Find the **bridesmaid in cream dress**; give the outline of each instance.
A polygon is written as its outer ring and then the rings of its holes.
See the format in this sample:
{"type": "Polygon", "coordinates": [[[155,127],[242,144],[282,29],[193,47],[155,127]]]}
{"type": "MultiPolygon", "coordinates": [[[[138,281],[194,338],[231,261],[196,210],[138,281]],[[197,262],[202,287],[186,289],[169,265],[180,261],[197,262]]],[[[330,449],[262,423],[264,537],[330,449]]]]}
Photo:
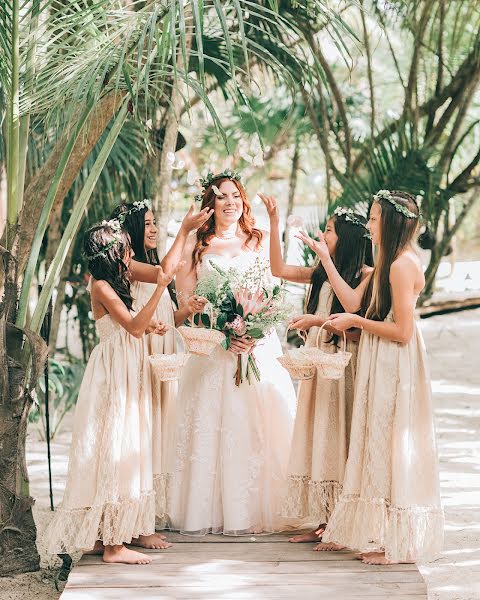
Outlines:
{"type": "MultiPolygon", "coordinates": [[[[353,354],[341,380],[327,380],[319,377],[317,372],[311,380],[300,381],[297,397],[297,410],[288,470],[287,487],[283,509],[283,515],[319,525],[311,532],[290,538],[291,542],[318,542],[340,495],[348,453],[353,401],[353,392],[358,344],[360,334],[359,330],[347,333],[347,350],[353,354]]],[[[286,264],[282,259],[278,227],[279,219],[275,198],[261,195],[270,217],[270,259],[273,274],[285,280],[311,284],[306,304],[308,314],[297,317],[290,323],[290,327],[309,332],[306,345],[315,345],[319,327],[327,323],[333,306],[333,312],[342,312],[343,308],[334,293],[321,264],[315,267],[304,267],[286,264]]],[[[328,250],[339,270],[354,288],[370,273],[373,261],[371,241],[367,237],[366,220],[352,210],[339,207],[327,221],[324,235],[328,250]]],[[[321,334],[320,346],[324,352],[333,353],[339,350],[339,338],[327,324],[321,334]]],[[[330,550],[330,545],[318,543],[313,550],[330,550]]]]}
{"type": "MultiPolygon", "coordinates": [[[[176,382],[158,382],[153,374],[152,379],[153,478],[155,494],[156,522],[157,529],[163,529],[165,525],[166,493],[166,484],[168,477],[169,454],[173,446],[172,434],[175,418],[175,398],[177,390],[176,382]]],[[[133,258],[130,269],[134,277],[140,274],[151,273],[145,266],[160,264],[157,252],[157,229],[154,215],[148,200],[118,205],[110,217],[121,219],[123,227],[129,235],[133,252],[133,258]]],[[[191,314],[202,311],[206,301],[198,296],[188,297],[181,310],[176,310],[169,294],[165,293],[161,297],[154,314],[156,320],[168,326],[165,336],[148,336],[147,342],[149,355],[156,354],[170,354],[176,352],[176,337],[172,329],[185,321],[191,314]]],[[[176,262],[180,260],[189,234],[212,215],[208,210],[195,214],[192,206],[184,219],[173,244],[163,261],[176,262]]],[[[156,285],[145,281],[133,280],[131,288],[132,296],[134,300],[133,308],[138,311],[147,303],[156,285]]]]}
{"type": "Polygon", "coordinates": [[[411,244],[417,230],[419,211],[414,197],[404,192],[382,190],[374,196],[368,224],[374,244],[380,248],[373,276],[354,290],[340,277],[330,257],[324,239],[316,242],[303,235],[304,240],[319,256],[335,291],[348,311],[355,312],[364,304],[366,317],[345,313],[331,316],[332,325],[341,330],[357,327],[363,328],[358,355],[350,448],[342,496],[333,513],[323,536],[325,540],[360,551],[364,563],[371,564],[392,564],[434,559],[441,550],[443,541],[443,513],[440,500],[439,481],[430,383],[424,342],[414,317],[414,307],[425,283],[422,265],[411,244]]]}
{"type": "Polygon", "coordinates": [[[83,549],[102,554],[104,562],[139,564],[150,563],[148,556],[126,548],[124,543],[145,547],[159,547],[155,529],[155,502],[152,477],[152,439],[150,374],[146,333],[165,333],[165,327],[153,319],[157,305],[172,277],[165,274],[160,266],[153,268],[157,274],[157,283],[148,302],[136,315],[133,311],[128,272],[131,256],[129,237],[121,229],[118,221],[110,221],[93,227],[85,234],[84,249],[93,279],[91,290],[92,309],[100,341],[93,351],[86,367],[76,406],[66,488],[62,504],[55,512],[45,534],[48,551],[52,553],[70,553],[83,549]]]}

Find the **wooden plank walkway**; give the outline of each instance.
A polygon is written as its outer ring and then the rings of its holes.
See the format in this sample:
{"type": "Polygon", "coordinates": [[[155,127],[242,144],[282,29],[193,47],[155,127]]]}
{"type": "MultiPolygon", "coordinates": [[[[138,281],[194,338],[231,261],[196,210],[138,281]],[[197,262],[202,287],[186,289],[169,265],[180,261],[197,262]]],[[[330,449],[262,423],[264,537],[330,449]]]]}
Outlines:
{"type": "Polygon", "coordinates": [[[238,538],[208,535],[202,539],[172,534],[168,539],[176,544],[166,551],[146,551],[155,558],[150,565],[106,565],[98,556],[84,556],[70,574],[61,600],[243,600],[317,600],[321,599],[344,600],[382,600],[388,598],[395,600],[427,600],[426,585],[415,565],[375,566],[364,565],[349,553],[318,553],[312,551],[312,544],[292,544],[287,542],[288,535],[255,536],[238,538]]]}

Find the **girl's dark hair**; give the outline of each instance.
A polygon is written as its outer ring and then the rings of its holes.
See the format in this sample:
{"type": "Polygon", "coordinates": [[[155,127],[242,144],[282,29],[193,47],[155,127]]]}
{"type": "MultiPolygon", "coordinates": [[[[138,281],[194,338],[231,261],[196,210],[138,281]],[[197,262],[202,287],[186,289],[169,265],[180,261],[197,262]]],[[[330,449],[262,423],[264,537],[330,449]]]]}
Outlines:
{"type": "MultiPolygon", "coordinates": [[[[332,259],[340,275],[352,288],[356,288],[360,283],[364,266],[373,266],[373,256],[371,240],[366,236],[367,232],[365,228],[346,219],[345,215],[334,215],[330,217],[334,224],[335,231],[338,237],[334,255],[332,259]]],[[[307,312],[311,314],[315,313],[317,309],[321,287],[328,278],[323,266],[320,262],[313,272],[310,292],[307,302],[307,312]]],[[[331,314],[344,312],[344,309],[336,295],[334,294],[331,307],[331,314]]],[[[361,223],[366,224],[366,219],[358,214],[354,215],[361,223]]]]}
{"type": "MultiPolygon", "coordinates": [[[[378,256],[373,274],[371,278],[363,300],[363,308],[368,319],[383,321],[390,311],[392,302],[390,283],[390,269],[392,264],[413,239],[417,231],[419,223],[419,218],[409,218],[397,211],[389,201],[381,197],[374,201],[380,205],[381,213],[380,242],[378,256]]],[[[419,209],[415,197],[407,192],[399,191],[390,191],[394,201],[416,215],[419,215],[419,209]]]]}
{"type": "Polygon", "coordinates": [[[128,309],[132,310],[133,300],[130,291],[130,282],[128,276],[128,269],[124,261],[124,257],[131,247],[128,235],[124,230],[120,231],[107,224],[97,224],[86,231],[83,241],[83,250],[88,262],[88,267],[91,274],[96,280],[103,280],[109,283],[128,309]]]}
{"type": "Polygon", "coordinates": [[[113,211],[110,217],[112,219],[122,219],[122,226],[127,232],[130,237],[132,247],[134,254],[134,260],[144,263],[148,263],[156,265],[160,264],[156,249],[146,250],[145,245],[145,213],[149,210],[147,207],[138,209],[131,203],[124,203],[117,206],[113,211]]]}

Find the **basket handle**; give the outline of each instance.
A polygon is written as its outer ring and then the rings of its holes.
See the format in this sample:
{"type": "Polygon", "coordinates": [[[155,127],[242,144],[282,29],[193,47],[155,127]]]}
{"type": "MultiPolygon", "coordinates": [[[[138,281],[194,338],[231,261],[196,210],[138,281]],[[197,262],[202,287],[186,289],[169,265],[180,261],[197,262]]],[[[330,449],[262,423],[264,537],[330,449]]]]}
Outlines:
{"type": "Polygon", "coordinates": [[[185,342],[182,335],[180,333],[175,326],[171,325],[167,323],[163,323],[165,326],[173,331],[174,335],[179,336],[177,337],[181,340],[183,349],[183,353],[186,353],[186,347],[185,342]]]}
{"type": "MultiPolygon", "coordinates": [[[[200,314],[207,313],[210,318],[210,328],[212,331],[213,327],[213,310],[212,306],[210,302],[209,302],[204,306],[204,310],[200,313],[196,313],[196,314],[200,314]]],[[[200,326],[195,324],[194,318],[195,314],[191,315],[190,320],[192,328],[195,328],[200,326]]]]}
{"type": "MultiPolygon", "coordinates": [[[[290,355],[289,353],[288,344],[286,343],[288,338],[288,332],[293,329],[290,324],[289,324],[286,329],[284,339],[285,349],[286,347],[285,353],[286,355],[290,355]]],[[[301,339],[302,339],[305,345],[307,338],[307,337],[304,331],[302,330],[298,330],[298,334],[301,339]]]]}
{"type": "MultiPolygon", "coordinates": [[[[323,324],[318,330],[315,344],[318,349],[318,347],[319,339],[322,331],[326,325],[331,323],[331,321],[330,320],[326,320],[323,324]]],[[[345,331],[342,331],[343,345],[344,347],[342,352],[346,354],[346,347],[347,349],[346,340],[346,336],[345,331]]],[[[340,345],[340,349],[341,351],[341,347],[340,345]]]]}

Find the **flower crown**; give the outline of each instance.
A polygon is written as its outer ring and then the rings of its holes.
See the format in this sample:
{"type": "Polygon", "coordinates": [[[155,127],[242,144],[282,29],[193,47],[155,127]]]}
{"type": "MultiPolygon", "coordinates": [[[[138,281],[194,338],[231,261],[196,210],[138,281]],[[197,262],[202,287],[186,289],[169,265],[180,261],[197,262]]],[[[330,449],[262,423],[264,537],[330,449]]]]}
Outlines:
{"type": "Polygon", "coordinates": [[[416,219],[420,216],[414,213],[409,210],[404,206],[398,203],[394,200],[393,196],[389,190],[379,190],[373,197],[374,201],[378,201],[382,199],[390,203],[394,207],[396,211],[402,214],[406,217],[410,219],[416,219]]]}
{"type": "Polygon", "coordinates": [[[92,255],[86,254],[87,259],[90,261],[100,257],[105,257],[114,246],[122,240],[121,235],[122,228],[127,216],[142,209],[151,210],[151,202],[145,198],[144,200],[132,202],[132,208],[124,211],[116,218],[108,220],[103,220],[99,225],[106,227],[110,227],[113,231],[113,239],[109,242],[99,251],[92,255]]]}
{"type": "Polygon", "coordinates": [[[365,223],[361,222],[358,218],[355,212],[352,208],[348,208],[339,206],[334,210],[333,214],[338,217],[339,216],[344,217],[346,221],[350,222],[354,225],[359,226],[365,229],[366,233],[365,232],[364,237],[371,239],[371,235],[367,228],[365,223]]]}
{"type": "Polygon", "coordinates": [[[219,179],[226,178],[240,182],[241,182],[241,177],[239,173],[230,169],[227,169],[222,172],[217,174],[213,174],[210,170],[205,177],[198,179],[203,191],[195,196],[195,201],[200,203],[203,199],[203,196],[207,188],[215,181],[219,179]]]}

